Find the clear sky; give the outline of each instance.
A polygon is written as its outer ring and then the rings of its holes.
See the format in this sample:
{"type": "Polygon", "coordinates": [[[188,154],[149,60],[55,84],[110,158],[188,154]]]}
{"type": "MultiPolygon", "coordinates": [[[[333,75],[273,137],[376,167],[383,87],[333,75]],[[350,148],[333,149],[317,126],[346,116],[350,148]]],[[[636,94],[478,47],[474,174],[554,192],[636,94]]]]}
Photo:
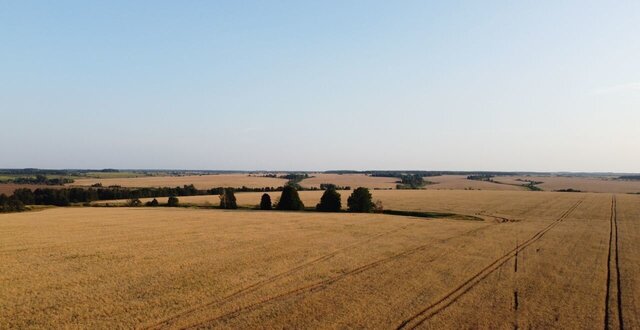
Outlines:
{"type": "Polygon", "coordinates": [[[0,167],[89,168],[269,169],[294,170],[360,169],[596,171],[640,172],[640,1],[123,1],[0,1],[0,167]]]}

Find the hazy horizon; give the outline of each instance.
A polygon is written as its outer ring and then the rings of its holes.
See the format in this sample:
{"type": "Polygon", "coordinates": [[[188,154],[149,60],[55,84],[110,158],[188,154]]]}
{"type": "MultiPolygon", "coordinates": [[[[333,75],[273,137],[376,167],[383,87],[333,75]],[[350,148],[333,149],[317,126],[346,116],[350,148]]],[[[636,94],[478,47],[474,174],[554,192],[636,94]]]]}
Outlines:
{"type": "Polygon", "coordinates": [[[639,173],[640,155],[640,1],[442,2],[411,1],[392,4],[384,1],[303,3],[295,2],[149,2],[20,1],[0,3],[0,73],[0,151],[0,168],[92,169],[115,168],[119,169],[340,170],[403,170],[639,173]]]}

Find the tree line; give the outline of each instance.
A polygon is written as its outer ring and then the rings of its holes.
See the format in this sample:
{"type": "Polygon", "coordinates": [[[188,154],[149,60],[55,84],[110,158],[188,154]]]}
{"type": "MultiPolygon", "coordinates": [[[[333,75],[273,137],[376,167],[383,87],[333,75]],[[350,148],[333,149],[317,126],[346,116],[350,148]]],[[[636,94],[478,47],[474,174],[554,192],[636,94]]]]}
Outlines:
{"type": "Polygon", "coordinates": [[[46,175],[38,174],[34,177],[19,177],[3,180],[3,183],[26,184],[54,185],[62,185],[75,182],[74,180],[69,178],[62,177],[52,178],[48,178],[46,175]]]}
{"type": "MultiPolygon", "coordinates": [[[[296,211],[302,211],[307,210],[298,193],[294,186],[286,186],[282,189],[280,197],[276,203],[272,203],[271,197],[268,193],[264,193],[261,197],[258,209],[265,210],[296,211]]],[[[358,212],[362,213],[379,212],[383,211],[382,203],[379,201],[374,203],[370,192],[368,188],[359,187],[353,191],[347,200],[347,210],[350,212],[358,212]]],[[[341,194],[333,187],[329,187],[323,194],[319,202],[314,209],[320,212],[340,212],[342,209],[341,194]]],[[[235,195],[235,189],[231,188],[222,188],[218,194],[220,202],[219,209],[237,209],[238,207],[235,195]]],[[[179,206],[179,199],[174,196],[170,196],[166,206],[173,207],[179,206]]],[[[142,206],[141,201],[136,198],[129,201],[127,205],[133,207],[142,206]]],[[[144,204],[147,206],[155,207],[160,205],[156,198],[144,204]]]]}
{"type": "MultiPolygon", "coordinates": [[[[281,193],[280,197],[276,203],[272,203],[271,196],[266,193],[261,196],[259,207],[262,210],[301,211],[306,209],[304,204],[294,186],[289,185],[284,187],[281,193]]],[[[347,208],[349,212],[362,212],[366,213],[375,211],[382,212],[382,206],[381,202],[373,202],[371,193],[368,188],[359,187],[353,191],[347,200],[347,208]]],[[[341,195],[333,186],[325,190],[319,202],[315,207],[315,210],[321,212],[340,212],[342,208],[341,195]]],[[[225,188],[220,194],[220,208],[225,209],[236,209],[237,206],[233,188],[225,188]]]]}
{"type": "MultiPolygon", "coordinates": [[[[78,187],[54,189],[55,188],[39,188],[34,190],[27,188],[16,189],[11,197],[3,194],[2,203],[7,204],[1,208],[3,212],[22,210],[25,207],[16,207],[18,201],[23,205],[43,205],[66,206],[79,203],[89,203],[94,201],[123,199],[130,200],[145,198],[170,197],[204,195],[218,195],[231,192],[281,192],[285,190],[289,191],[288,187],[292,187],[297,190],[295,186],[252,188],[244,186],[236,189],[231,188],[219,187],[204,190],[198,189],[192,184],[179,187],[158,187],[136,188],[128,188],[117,186],[104,187],[98,186],[87,188],[82,188],[78,187]]],[[[329,184],[322,184],[322,190],[335,190],[343,187],[339,187],[329,184]]],[[[304,189],[307,190],[318,190],[318,188],[304,189]]]]}

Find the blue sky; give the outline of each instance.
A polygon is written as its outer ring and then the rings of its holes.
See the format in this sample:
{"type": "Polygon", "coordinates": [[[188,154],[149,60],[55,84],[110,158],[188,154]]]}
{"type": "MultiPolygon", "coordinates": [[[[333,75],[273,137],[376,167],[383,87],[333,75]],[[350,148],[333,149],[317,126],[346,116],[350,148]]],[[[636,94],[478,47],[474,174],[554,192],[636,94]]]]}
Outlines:
{"type": "Polygon", "coordinates": [[[314,1],[0,1],[0,167],[87,168],[279,169],[284,170],[364,169],[595,171],[640,172],[640,1],[314,1]]]}

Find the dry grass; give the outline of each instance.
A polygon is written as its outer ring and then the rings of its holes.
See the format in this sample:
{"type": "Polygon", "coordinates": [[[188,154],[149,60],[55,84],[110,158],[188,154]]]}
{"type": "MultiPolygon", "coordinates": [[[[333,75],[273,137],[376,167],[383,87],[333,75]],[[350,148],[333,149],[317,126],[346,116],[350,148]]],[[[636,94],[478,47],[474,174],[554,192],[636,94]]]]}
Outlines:
{"type": "Polygon", "coordinates": [[[640,181],[629,181],[617,180],[613,178],[599,177],[581,177],[547,176],[517,176],[513,177],[505,176],[501,176],[493,179],[501,182],[522,184],[522,181],[517,181],[517,179],[544,182],[536,186],[547,191],[552,191],[564,189],[575,189],[587,192],[614,193],[631,193],[640,192],[640,181]]]}
{"type": "Polygon", "coordinates": [[[283,186],[288,181],[284,179],[263,177],[251,176],[247,174],[219,174],[215,175],[174,176],[154,176],[131,178],[96,178],[78,179],[71,185],[78,186],[89,186],[96,183],[100,183],[104,186],[118,185],[124,187],[172,187],[193,184],[199,189],[208,189],[216,187],[233,187],[238,188],[244,186],[252,188],[273,187],[283,186]]]}
{"type": "Polygon", "coordinates": [[[611,230],[613,226],[611,195],[603,194],[485,191],[377,191],[373,193],[395,209],[454,210],[460,213],[481,213],[496,216],[485,222],[433,220],[377,215],[298,213],[149,208],[65,208],[0,216],[0,328],[89,328],[144,327],[307,328],[395,328],[399,326],[437,328],[603,328],[606,308],[613,327],[620,309],[627,329],[639,327],[640,285],[636,275],[640,270],[639,237],[640,196],[618,196],[615,207],[619,241],[619,262],[609,256],[611,230]],[[617,273],[621,280],[620,291],[616,283],[617,273]],[[616,304],[619,291],[622,305],[616,304]]]}

